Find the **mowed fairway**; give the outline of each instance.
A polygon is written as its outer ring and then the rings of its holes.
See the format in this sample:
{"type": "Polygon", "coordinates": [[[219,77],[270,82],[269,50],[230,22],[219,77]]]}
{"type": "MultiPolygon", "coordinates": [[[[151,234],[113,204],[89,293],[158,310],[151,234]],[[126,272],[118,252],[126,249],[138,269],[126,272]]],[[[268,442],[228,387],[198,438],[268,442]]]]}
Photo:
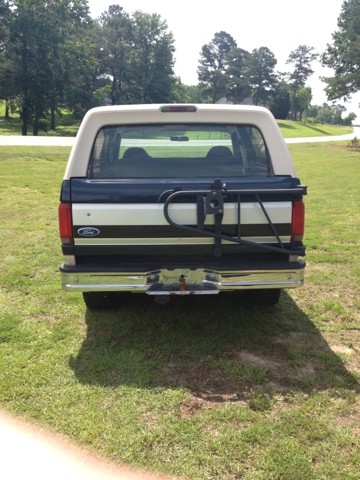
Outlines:
{"type": "Polygon", "coordinates": [[[332,479],[359,479],[360,463],[359,423],[360,419],[360,295],[360,152],[348,149],[340,143],[292,145],[290,149],[300,178],[309,187],[306,202],[306,242],[308,249],[306,283],[303,289],[283,292],[279,304],[274,308],[250,307],[241,293],[174,299],[164,308],[146,296],[126,295],[116,310],[105,312],[86,311],[81,295],[61,292],[58,265],[63,261],[58,233],[57,212],[61,182],[70,148],[61,147],[2,147],[0,155],[1,282],[0,341],[0,405],[5,409],[59,433],[103,457],[190,479],[284,479],[289,480],[332,479]]]}

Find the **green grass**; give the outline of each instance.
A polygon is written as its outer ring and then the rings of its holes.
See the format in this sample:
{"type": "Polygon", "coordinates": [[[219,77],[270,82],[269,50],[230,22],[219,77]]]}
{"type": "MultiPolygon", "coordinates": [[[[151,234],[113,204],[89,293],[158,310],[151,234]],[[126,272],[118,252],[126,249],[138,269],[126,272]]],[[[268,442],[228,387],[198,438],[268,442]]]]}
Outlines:
{"type": "MultiPolygon", "coordinates": [[[[55,122],[56,126],[56,130],[50,130],[50,118],[42,119],[40,123],[40,127],[39,136],[76,136],[79,126],[79,121],[73,117],[67,110],[61,112],[61,117],[57,113],[55,122]]],[[[21,135],[22,129],[22,124],[18,113],[10,113],[10,119],[5,121],[5,105],[0,103],[0,135],[13,135],[13,129],[15,129],[15,135],[21,135]]],[[[28,129],[28,135],[32,135],[32,126],[30,125],[28,129]]]]}
{"type": "Polygon", "coordinates": [[[70,149],[59,147],[2,147],[0,154],[0,212],[2,240],[0,338],[0,403],[3,408],[57,432],[102,457],[189,479],[358,479],[360,464],[359,432],[360,284],[359,239],[360,164],[359,152],[339,144],[322,143],[289,146],[300,178],[310,188],[306,203],[306,243],[308,247],[306,282],[304,288],[283,293],[279,304],[273,308],[249,307],[241,293],[174,299],[164,308],[145,295],[124,295],[119,308],[106,312],[87,311],[80,295],[61,291],[58,266],[62,261],[57,224],[57,211],[61,181],[70,149]]]}
{"type": "Polygon", "coordinates": [[[349,134],[353,132],[353,127],[338,126],[334,126],[315,124],[308,124],[308,122],[305,126],[303,122],[286,120],[277,120],[278,125],[280,128],[285,139],[286,138],[311,137],[324,136],[344,135],[349,134]]]}

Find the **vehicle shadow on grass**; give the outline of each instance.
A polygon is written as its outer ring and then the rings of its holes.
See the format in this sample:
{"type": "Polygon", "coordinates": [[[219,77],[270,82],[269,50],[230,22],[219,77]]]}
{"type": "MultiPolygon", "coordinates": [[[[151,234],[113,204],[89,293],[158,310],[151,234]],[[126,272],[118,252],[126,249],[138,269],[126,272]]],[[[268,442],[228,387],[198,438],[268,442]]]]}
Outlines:
{"type": "Polygon", "coordinates": [[[142,388],[162,387],[187,388],[197,397],[211,402],[246,401],[256,394],[268,397],[279,391],[284,395],[292,391],[359,390],[357,380],[346,368],[343,361],[329,346],[313,323],[286,292],[282,292],[279,304],[274,307],[254,307],[247,304],[245,291],[211,296],[172,297],[170,303],[165,306],[157,305],[152,297],[144,295],[121,294],[118,308],[108,311],[86,311],[87,334],[77,356],[70,358],[69,363],[79,381],[83,383],[114,388],[124,385],[130,385],[142,388]]]}

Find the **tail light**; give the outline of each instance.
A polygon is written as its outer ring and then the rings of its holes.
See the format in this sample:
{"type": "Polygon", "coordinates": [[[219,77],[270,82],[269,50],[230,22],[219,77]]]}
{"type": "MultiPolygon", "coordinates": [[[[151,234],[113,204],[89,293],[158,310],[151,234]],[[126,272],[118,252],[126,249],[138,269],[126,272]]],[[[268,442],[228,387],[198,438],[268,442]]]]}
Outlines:
{"type": "Polygon", "coordinates": [[[60,234],[61,240],[63,245],[73,245],[74,243],[73,239],[72,226],[72,214],[71,203],[61,203],[59,206],[59,222],[60,234]]]}
{"type": "Polygon", "coordinates": [[[304,232],[305,211],[305,207],[303,201],[292,201],[292,225],[291,242],[301,242],[303,238],[304,232]]]}

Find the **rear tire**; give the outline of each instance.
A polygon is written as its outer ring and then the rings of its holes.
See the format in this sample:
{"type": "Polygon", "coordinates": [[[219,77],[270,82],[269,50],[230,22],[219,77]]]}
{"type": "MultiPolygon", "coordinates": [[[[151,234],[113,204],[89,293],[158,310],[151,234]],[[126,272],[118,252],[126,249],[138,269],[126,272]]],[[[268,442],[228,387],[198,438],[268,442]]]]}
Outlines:
{"type": "Polygon", "coordinates": [[[250,304],[255,305],[260,305],[265,306],[274,305],[278,303],[281,293],[281,289],[270,289],[248,290],[247,293],[247,297],[250,304]]]}
{"type": "Polygon", "coordinates": [[[111,308],[115,305],[116,301],[116,292],[83,292],[83,296],[86,307],[90,309],[107,309],[111,308]]]}

